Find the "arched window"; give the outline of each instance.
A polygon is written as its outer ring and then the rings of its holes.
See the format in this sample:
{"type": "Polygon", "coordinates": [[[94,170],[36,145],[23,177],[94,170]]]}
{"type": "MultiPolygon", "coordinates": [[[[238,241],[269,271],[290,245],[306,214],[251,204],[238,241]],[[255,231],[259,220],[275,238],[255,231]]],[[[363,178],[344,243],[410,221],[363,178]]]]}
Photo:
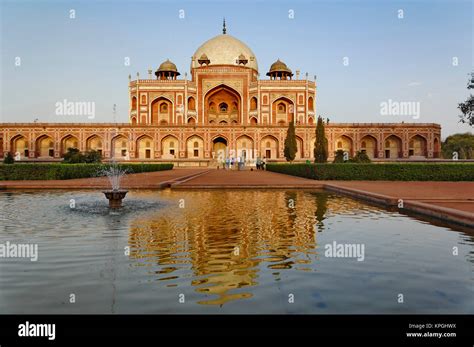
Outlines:
{"type": "Polygon", "coordinates": [[[199,144],[196,140],[193,145],[195,147],[193,148],[198,148],[199,146],[199,144]]]}
{"type": "Polygon", "coordinates": [[[265,94],[265,96],[263,96],[263,104],[268,104],[268,98],[265,94]]]}
{"type": "Polygon", "coordinates": [[[195,110],[195,101],[193,97],[190,97],[188,100],[188,109],[191,110],[195,110]]]}
{"type": "Polygon", "coordinates": [[[270,141],[267,141],[266,143],[266,147],[271,147],[271,145],[270,141]]]}
{"type": "Polygon", "coordinates": [[[284,103],[280,103],[279,105],[278,103],[278,112],[281,113],[285,113],[286,111],[286,105],[284,103]]]}
{"type": "Polygon", "coordinates": [[[146,141],[146,147],[150,147],[150,141],[146,141]]]}
{"type": "Polygon", "coordinates": [[[362,141],[361,146],[362,148],[366,148],[366,142],[364,141],[362,141]]]}
{"type": "Polygon", "coordinates": [[[219,108],[220,112],[224,113],[227,112],[228,108],[228,105],[225,103],[221,103],[220,105],[219,103],[219,108]]]}
{"type": "Polygon", "coordinates": [[[138,98],[134,97],[132,99],[132,110],[136,110],[137,106],[137,99],[138,98]]]}
{"type": "Polygon", "coordinates": [[[309,97],[308,102],[308,108],[311,112],[312,111],[314,110],[314,102],[312,97],[309,97]]]}
{"type": "Polygon", "coordinates": [[[127,144],[126,141],[122,141],[122,147],[126,147],[127,144]]]}
{"type": "Polygon", "coordinates": [[[141,97],[141,104],[146,104],[146,96],[144,93],[141,97]]]}
{"type": "Polygon", "coordinates": [[[173,148],[174,148],[174,141],[171,141],[170,143],[170,147],[173,148]]]}
{"type": "Polygon", "coordinates": [[[256,110],[257,108],[257,101],[256,97],[252,97],[250,103],[250,109],[252,110],[256,110]]]}
{"type": "Polygon", "coordinates": [[[166,113],[168,110],[168,105],[166,103],[162,103],[161,105],[160,103],[160,113],[166,113]]]}
{"type": "Polygon", "coordinates": [[[385,143],[385,147],[390,147],[390,142],[388,139],[385,143]]]}
{"type": "Polygon", "coordinates": [[[303,104],[303,97],[304,96],[300,95],[298,101],[299,104],[303,104]]]}
{"type": "Polygon", "coordinates": [[[342,148],[342,142],[340,141],[338,141],[337,146],[338,148],[342,148]]]}

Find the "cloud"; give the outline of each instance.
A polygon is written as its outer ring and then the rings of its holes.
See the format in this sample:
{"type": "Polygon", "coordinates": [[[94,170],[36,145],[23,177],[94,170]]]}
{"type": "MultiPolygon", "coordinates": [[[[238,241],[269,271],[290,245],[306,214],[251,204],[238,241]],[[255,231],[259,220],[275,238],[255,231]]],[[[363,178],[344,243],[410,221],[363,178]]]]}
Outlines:
{"type": "Polygon", "coordinates": [[[414,86],[418,86],[422,84],[423,83],[415,81],[413,82],[408,83],[409,88],[410,87],[414,86]]]}

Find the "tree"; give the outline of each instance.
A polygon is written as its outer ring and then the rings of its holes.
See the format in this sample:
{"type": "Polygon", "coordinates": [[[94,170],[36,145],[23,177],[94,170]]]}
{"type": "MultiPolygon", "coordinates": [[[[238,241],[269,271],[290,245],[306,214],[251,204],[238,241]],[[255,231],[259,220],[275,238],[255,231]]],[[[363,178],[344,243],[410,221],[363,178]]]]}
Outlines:
{"type": "Polygon", "coordinates": [[[442,149],[443,157],[447,159],[452,159],[456,152],[457,156],[457,159],[474,159],[474,134],[470,133],[463,133],[459,134],[455,134],[448,136],[442,144],[442,149]]]}
{"type": "Polygon", "coordinates": [[[88,163],[100,163],[102,159],[102,157],[100,153],[98,151],[94,150],[91,150],[85,153],[85,162],[88,163]]]}
{"type": "Polygon", "coordinates": [[[358,151],[354,157],[351,161],[351,162],[358,163],[371,163],[371,159],[370,158],[365,152],[359,151],[358,151]]]}
{"type": "Polygon", "coordinates": [[[102,158],[101,159],[101,155],[98,151],[92,150],[82,153],[76,148],[68,148],[67,152],[64,156],[64,160],[63,162],[68,164],[77,163],[100,163],[102,158]]]}
{"type": "Polygon", "coordinates": [[[335,152],[335,156],[333,162],[334,163],[344,163],[345,161],[345,153],[344,151],[340,149],[335,152]]]}
{"type": "MultiPolygon", "coordinates": [[[[462,113],[462,115],[460,115],[460,122],[469,124],[470,126],[474,126],[474,96],[471,94],[469,98],[463,103],[459,103],[458,105],[458,109],[460,109],[462,113]]],[[[474,72],[471,72],[471,76],[468,81],[467,88],[468,89],[474,89],[474,72]]]]}
{"type": "Polygon", "coordinates": [[[3,163],[6,164],[14,164],[14,159],[13,155],[9,152],[7,152],[4,158],[3,163]]]}
{"type": "Polygon", "coordinates": [[[84,163],[85,161],[85,156],[81,153],[80,153],[79,149],[75,148],[68,148],[66,154],[64,154],[64,163],[84,163]]]}
{"type": "Polygon", "coordinates": [[[328,154],[328,142],[325,136],[325,132],[323,120],[322,120],[321,116],[319,116],[317,121],[316,132],[316,139],[315,143],[314,152],[315,162],[318,163],[325,163],[327,162],[328,154]]]}
{"type": "Polygon", "coordinates": [[[294,123],[295,122],[291,121],[288,128],[287,133],[284,144],[284,155],[286,159],[286,160],[291,162],[295,159],[297,150],[296,136],[294,123]]]}

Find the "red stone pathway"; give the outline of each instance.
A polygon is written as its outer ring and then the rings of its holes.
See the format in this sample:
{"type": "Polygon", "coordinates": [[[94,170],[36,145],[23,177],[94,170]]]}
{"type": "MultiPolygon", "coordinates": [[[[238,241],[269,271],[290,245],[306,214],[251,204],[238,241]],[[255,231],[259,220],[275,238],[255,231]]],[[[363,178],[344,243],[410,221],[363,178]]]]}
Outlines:
{"type": "Polygon", "coordinates": [[[188,189],[192,188],[207,189],[219,189],[226,188],[231,189],[240,188],[263,188],[270,189],[275,188],[279,189],[296,188],[323,188],[323,184],[318,181],[292,176],[266,171],[255,171],[245,170],[241,171],[233,170],[214,169],[205,174],[182,183],[178,183],[172,186],[173,189],[188,189]]]}
{"type": "MultiPolygon", "coordinates": [[[[209,170],[197,168],[195,169],[177,169],[162,171],[126,175],[122,180],[121,185],[124,189],[157,189],[165,187],[176,181],[188,178],[189,176],[198,175],[206,172],[209,170]]],[[[89,189],[106,189],[111,187],[106,177],[99,177],[97,178],[90,178],[63,180],[36,180],[14,181],[0,181],[0,189],[89,189]]]]}

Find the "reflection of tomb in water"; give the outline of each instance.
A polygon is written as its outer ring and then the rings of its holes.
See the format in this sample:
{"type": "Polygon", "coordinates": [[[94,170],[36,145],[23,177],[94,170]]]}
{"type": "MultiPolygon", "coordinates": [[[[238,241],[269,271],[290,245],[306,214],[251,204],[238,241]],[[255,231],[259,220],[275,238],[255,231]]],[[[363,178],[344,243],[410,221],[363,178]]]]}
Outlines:
{"type": "Polygon", "coordinates": [[[252,297],[243,288],[258,285],[259,267],[264,266],[274,270],[275,279],[279,278],[281,271],[293,269],[305,271],[315,259],[317,252],[316,232],[315,223],[321,225],[328,214],[349,214],[362,213],[363,205],[355,201],[323,192],[310,193],[300,191],[244,192],[234,191],[217,193],[202,191],[188,194],[185,209],[171,208],[156,216],[146,219],[137,220],[132,223],[129,236],[131,251],[130,257],[134,259],[143,259],[148,266],[159,265],[160,269],[155,272],[163,282],[179,279],[173,273],[181,269],[191,268],[194,276],[190,283],[196,287],[196,291],[209,297],[198,302],[202,304],[223,304],[229,301],[252,297]]]}

